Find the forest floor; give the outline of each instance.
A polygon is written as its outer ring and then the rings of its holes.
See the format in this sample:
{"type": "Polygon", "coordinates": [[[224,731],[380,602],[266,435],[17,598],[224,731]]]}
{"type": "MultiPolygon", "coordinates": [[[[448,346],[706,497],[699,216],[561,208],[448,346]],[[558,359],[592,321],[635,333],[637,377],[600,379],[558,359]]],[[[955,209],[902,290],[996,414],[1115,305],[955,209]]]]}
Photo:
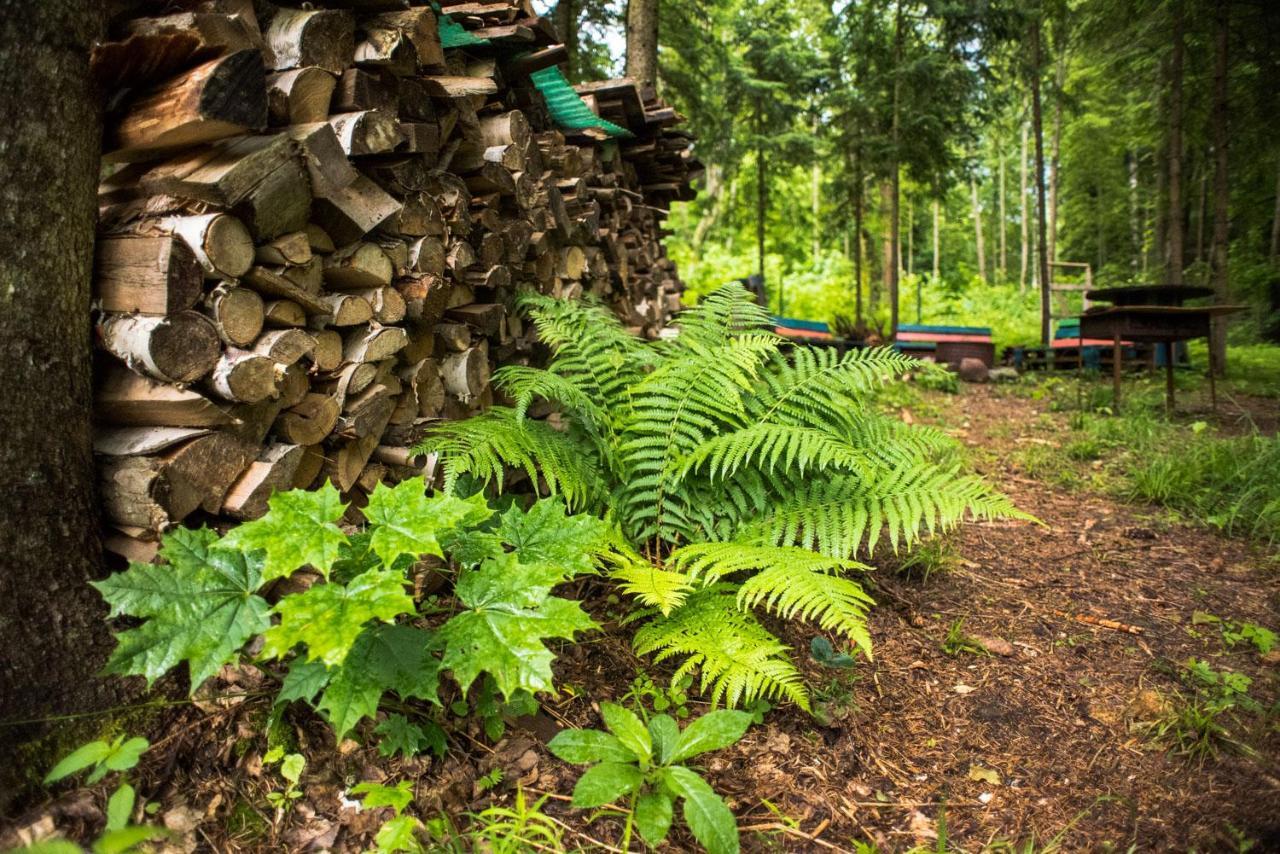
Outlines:
{"type": "MultiPolygon", "coordinates": [[[[709,756],[708,777],[736,810],[746,851],[904,851],[919,846],[931,851],[1032,850],[1236,850],[1251,840],[1261,850],[1280,850],[1280,729],[1277,725],[1277,652],[1264,656],[1248,643],[1225,644],[1220,620],[1280,628],[1280,569],[1273,551],[1178,521],[1160,508],[1127,504],[1085,486],[1071,489],[1040,479],[1026,465],[1025,448],[1062,446],[1069,439],[1067,417],[1018,386],[965,386],[957,396],[930,392],[909,402],[902,417],[940,425],[966,445],[976,466],[1042,522],[970,523],[934,551],[929,576],[896,571],[884,557],[873,576],[875,660],[841,670],[805,663],[821,723],[794,709],[775,709],[736,746],[709,756]],[[1232,694],[1218,719],[1228,740],[1200,759],[1178,755],[1149,726],[1228,696],[1197,685],[1184,666],[1191,658],[1251,678],[1252,704],[1232,694]]],[[[335,746],[326,725],[305,714],[285,719],[308,762],[299,801],[280,814],[264,797],[281,782],[262,762],[268,699],[253,697],[259,677],[248,667],[217,689],[237,696],[178,708],[140,770],[138,790],[159,805],[157,818],[174,830],[173,851],[363,850],[388,811],[359,812],[343,792],[356,781],[413,779],[418,814],[454,816],[512,800],[517,785],[534,797],[549,794],[543,810],[560,824],[568,850],[616,850],[622,822],[571,810],[566,800],[579,772],[550,757],[543,744],[561,726],[599,726],[594,701],[624,699],[641,665],[619,632],[563,649],[555,668],[566,690],[492,746],[476,729],[454,734],[447,759],[386,760],[351,740],[335,746]]],[[[81,790],[44,805],[24,822],[51,822],[72,835],[100,826],[102,793],[81,790]]],[[[1277,400],[1251,399],[1233,403],[1274,424],[1277,400]]],[[[779,628],[796,648],[805,649],[812,634],[795,625],[779,628]]],[[[663,850],[695,850],[686,832],[677,829],[663,850]]],[[[1228,405],[1218,419],[1227,429],[1240,410],[1228,405]]],[[[1195,398],[1183,404],[1190,417],[1206,417],[1195,398]]]]}

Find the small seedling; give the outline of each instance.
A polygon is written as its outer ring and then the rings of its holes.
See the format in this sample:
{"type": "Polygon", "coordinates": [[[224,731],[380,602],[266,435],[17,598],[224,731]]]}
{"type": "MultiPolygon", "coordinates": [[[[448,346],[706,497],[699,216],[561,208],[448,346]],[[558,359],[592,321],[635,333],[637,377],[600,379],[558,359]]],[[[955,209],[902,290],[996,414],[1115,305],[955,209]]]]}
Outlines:
{"type": "Polygon", "coordinates": [[[689,717],[688,694],[693,684],[693,677],[688,675],[678,678],[665,688],[656,684],[645,674],[641,673],[636,676],[629,691],[623,696],[622,701],[630,704],[646,722],[650,716],[649,709],[656,713],[669,713],[680,719],[689,717]]]}
{"type": "Polygon", "coordinates": [[[990,654],[980,642],[964,634],[963,629],[964,618],[959,618],[951,624],[947,634],[941,645],[942,650],[949,656],[955,656],[965,652],[977,655],[986,656],[990,654]]]}
{"type": "Polygon", "coordinates": [[[843,669],[853,668],[856,664],[856,660],[847,652],[836,653],[831,642],[824,636],[815,636],[810,642],[810,654],[813,659],[824,667],[843,669]]]}
{"type": "Polygon", "coordinates": [[[412,783],[408,780],[403,780],[394,786],[370,782],[361,783],[350,790],[350,795],[364,795],[360,808],[365,810],[386,807],[392,808],[395,816],[382,824],[375,837],[376,850],[381,854],[394,854],[400,852],[418,854],[424,850],[417,838],[417,832],[423,828],[422,822],[414,816],[404,815],[403,811],[412,801],[412,783]]]}
{"type": "Polygon", "coordinates": [[[682,731],[673,717],[656,714],[646,725],[634,713],[617,704],[601,703],[601,715],[609,732],[594,730],[565,730],[547,744],[552,753],[568,763],[593,765],[579,779],[573,791],[573,806],[595,810],[626,796],[628,808],[621,847],[629,851],[633,825],[648,844],[655,847],[669,835],[675,801],[683,798],[683,816],[695,838],[712,854],[735,854],[739,849],[738,829],[732,811],[700,775],[684,764],[699,754],[729,746],[739,740],[751,724],[751,716],[744,712],[723,709],[701,716],[682,731]]]}
{"type": "Polygon", "coordinates": [[[469,816],[474,827],[469,833],[475,850],[501,854],[521,854],[528,851],[564,851],[560,827],[541,811],[549,797],[545,795],[531,804],[527,801],[523,789],[517,789],[514,805],[510,807],[494,806],[469,816]]]}
{"type": "Polygon", "coordinates": [[[269,792],[266,796],[268,802],[277,809],[283,809],[302,797],[302,791],[298,784],[306,764],[305,758],[301,754],[295,753],[285,754],[282,747],[277,746],[268,751],[263,758],[264,764],[280,763],[280,775],[286,782],[285,790],[269,792]]]}

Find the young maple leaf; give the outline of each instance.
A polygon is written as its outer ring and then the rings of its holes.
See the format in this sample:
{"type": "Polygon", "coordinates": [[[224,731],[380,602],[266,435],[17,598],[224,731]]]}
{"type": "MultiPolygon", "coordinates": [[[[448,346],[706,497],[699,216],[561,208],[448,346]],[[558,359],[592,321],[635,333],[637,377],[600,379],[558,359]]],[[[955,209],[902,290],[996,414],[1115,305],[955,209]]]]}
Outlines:
{"type": "Polygon", "coordinates": [[[532,692],[553,690],[551,665],[554,655],[542,642],[550,637],[572,640],[574,634],[597,626],[575,601],[549,596],[552,587],[562,580],[562,570],[556,567],[522,564],[513,553],[483,562],[479,569],[466,572],[459,579],[455,589],[456,596],[469,609],[452,617],[438,632],[446,647],[442,664],[451,671],[464,692],[481,673],[489,672],[505,698],[522,689],[532,692]]]}
{"type": "Polygon", "coordinates": [[[276,493],[269,498],[269,512],[261,518],[241,525],[229,532],[223,539],[221,545],[244,550],[262,550],[265,554],[263,582],[290,575],[301,567],[310,565],[327,578],[330,570],[347,538],[335,523],[342,517],[346,507],[341,501],[338,490],[327,480],[322,487],[313,491],[296,490],[276,493]]]}
{"type": "Polygon", "coordinates": [[[333,670],[318,706],[341,738],[365,717],[373,716],[384,693],[393,690],[402,700],[421,699],[439,705],[438,690],[440,663],[433,653],[438,643],[432,633],[406,625],[375,625],[364,630],[356,641],[342,666],[333,670]]]}
{"type": "Polygon", "coordinates": [[[110,616],[126,615],[146,620],[141,626],[118,633],[118,644],[105,669],[109,673],[144,676],[150,684],[184,660],[189,663],[191,692],[225,664],[236,661],[242,644],[269,626],[269,604],[255,593],[263,582],[261,560],[256,556],[212,547],[219,541],[215,533],[207,529],[179,529],[166,535],[160,554],[168,562],[164,565],[133,563],[129,569],[93,583],[111,607],[110,616]]]}
{"type": "Polygon", "coordinates": [[[443,557],[439,538],[463,525],[475,525],[493,515],[480,494],[466,500],[449,495],[427,496],[425,478],[417,477],[400,483],[393,488],[380,483],[371,494],[363,512],[372,527],[371,547],[387,567],[400,555],[407,554],[416,557],[427,554],[443,557]]]}
{"type": "Polygon", "coordinates": [[[346,584],[328,583],[316,584],[304,592],[283,597],[273,611],[281,617],[281,622],[265,631],[263,655],[269,658],[281,658],[299,643],[306,646],[308,659],[332,666],[341,665],[369,620],[388,622],[414,609],[413,599],[405,591],[405,579],[402,573],[378,569],[360,574],[346,584]]]}
{"type": "Polygon", "coordinates": [[[561,499],[544,499],[536,502],[527,512],[513,506],[502,515],[497,534],[513,548],[520,561],[525,564],[545,564],[558,567],[565,578],[596,571],[593,556],[607,550],[609,529],[605,522],[587,513],[568,517],[561,499]]]}

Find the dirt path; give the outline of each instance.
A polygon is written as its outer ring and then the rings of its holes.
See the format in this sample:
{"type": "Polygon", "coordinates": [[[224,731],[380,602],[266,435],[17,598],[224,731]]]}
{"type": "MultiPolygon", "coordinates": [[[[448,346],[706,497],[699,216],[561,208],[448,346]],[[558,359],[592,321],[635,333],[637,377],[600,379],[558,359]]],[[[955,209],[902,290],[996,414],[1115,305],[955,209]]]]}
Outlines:
{"type": "Polygon", "coordinates": [[[826,817],[833,821],[821,838],[845,846],[852,835],[895,851],[928,841],[937,828],[942,803],[951,844],[971,851],[997,840],[1047,842],[1059,834],[1068,850],[1137,847],[1142,850],[1232,850],[1237,833],[1267,851],[1280,848],[1279,742],[1272,722],[1253,727],[1257,758],[1221,753],[1200,766],[1169,755],[1130,727],[1133,720],[1150,718],[1179,685],[1166,669],[1193,656],[1253,678],[1253,694],[1267,706],[1276,701],[1275,666],[1266,667],[1252,648],[1225,649],[1216,626],[1192,626],[1195,611],[1280,627],[1280,582],[1253,549],[1209,532],[1159,521],[1161,514],[1094,495],[1061,492],[1025,476],[1008,451],[1028,442],[1057,443],[1065,429],[1064,417],[1042,415],[1035,403],[988,388],[966,388],[960,397],[943,400],[944,420],[965,443],[985,449],[986,473],[1046,526],[1006,523],[968,525],[958,536],[959,567],[919,584],[880,572],[880,606],[872,622],[878,660],[859,670],[853,698],[857,708],[839,728],[810,735],[801,720],[785,720],[752,736],[753,754],[720,778],[745,804],[767,797],[809,830],[826,817]],[[945,654],[940,647],[951,625],[962,618],[964,633],[989,639],[1007,655],[945,654]],[[1079,622],[1077,614],[1134,626],[1140,635],[1079,622]]]}

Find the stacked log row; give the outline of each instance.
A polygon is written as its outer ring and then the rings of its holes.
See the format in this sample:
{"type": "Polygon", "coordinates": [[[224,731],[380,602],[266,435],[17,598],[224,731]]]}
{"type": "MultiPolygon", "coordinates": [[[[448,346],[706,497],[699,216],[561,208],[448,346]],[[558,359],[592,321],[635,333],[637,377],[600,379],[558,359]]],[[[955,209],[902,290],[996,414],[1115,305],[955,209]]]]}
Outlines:
{"type": "Polygon", "coordinates": [[[442,4],[443,15],[419,0],[354,0],[290,7],[233,0],[131,2],[93,58],[108,101],[94,308],[101,357],[95,400],[102,495],[112,550],[134,559],[151,556],[160,532],[197,514],[243,520],[263,514],[272,491],[332,482],[356,503],[380,481],[412,475],[427,465],[410,451],[435,419],[466,417],[494,401],[489,379],[495,365],[532,359],[534,336],[509,309],[521,287],[566,298],[592,294],[614,307],[637,332],[653,335],[678,306],[680,283],[661,246],[662,222],[671,200],[689,198],[699,168],[675,112],[627,80],[582,88],[589,106],[633,135],[612,141],[602,129],[557,130],[530,75],[564,59],[553,29],[522,0],[442,4]],[[439,33],[460,27],[482,42],[447,50],[439,33]]]}

